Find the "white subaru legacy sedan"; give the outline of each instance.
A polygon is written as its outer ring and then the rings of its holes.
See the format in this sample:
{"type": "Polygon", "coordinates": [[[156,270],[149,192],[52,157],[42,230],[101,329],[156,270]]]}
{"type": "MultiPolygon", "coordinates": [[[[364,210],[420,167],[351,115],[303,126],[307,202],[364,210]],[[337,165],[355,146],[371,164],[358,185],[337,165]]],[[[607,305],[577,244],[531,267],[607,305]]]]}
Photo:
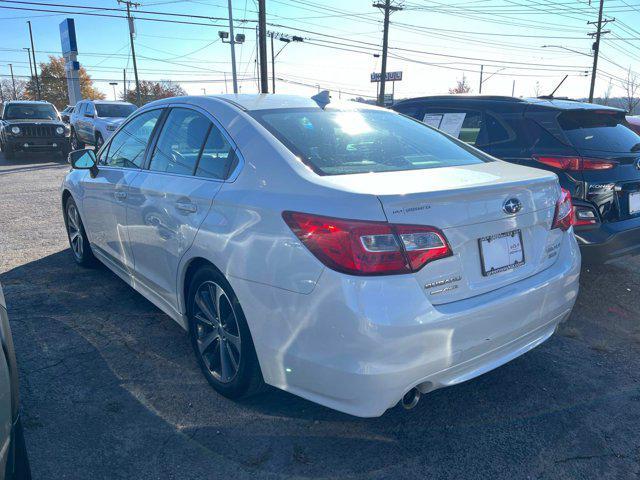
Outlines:
{"type": "Polygon", "coordinates": [[[424,124],[394,112],[353,102],[333,103],[326,94],[312,98],[278,95],[232,95],[215,97],[179,97],[154,102],[133,113],[97,153],[84,149],[70,154],[72,168],[62,184],[62,205],[73,257],[82,266],[98,259],[187,330],[203,373],[215,390],[231,399],[255,393],[268,384],[329,407],[358,416],[379,416],[399,402],[410,408],[423,393],[471,379],[521,355],[548,339],[572,310],[578,291],[580,256],[572,230],[573,210],[569,193],[560,188],[555,174],[499,161],[424,124]]]}

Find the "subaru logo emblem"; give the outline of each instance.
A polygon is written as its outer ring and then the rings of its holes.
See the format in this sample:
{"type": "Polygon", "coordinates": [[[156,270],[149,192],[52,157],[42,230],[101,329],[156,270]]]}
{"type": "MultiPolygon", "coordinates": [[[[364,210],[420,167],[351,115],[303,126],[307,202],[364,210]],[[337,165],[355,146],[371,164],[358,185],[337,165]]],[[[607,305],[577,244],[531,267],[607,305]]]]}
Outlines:
{"type": "Polygon", "coordinates": [[[516,198],[509,198],[503,205],[503,211],[508,214],[515,214],[519,212],[522,208],[522,203],[516,198]]]}

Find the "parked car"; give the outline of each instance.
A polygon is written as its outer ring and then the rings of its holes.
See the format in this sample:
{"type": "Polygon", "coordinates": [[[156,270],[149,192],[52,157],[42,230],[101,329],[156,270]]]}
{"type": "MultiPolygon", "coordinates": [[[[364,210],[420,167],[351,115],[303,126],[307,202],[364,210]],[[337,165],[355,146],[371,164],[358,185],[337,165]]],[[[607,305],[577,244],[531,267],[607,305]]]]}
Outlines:
{"type": "Polygon", "coordinates": [[[640,137],[628,127],[623,110],[564,99],[543,98],[532,99],[492,96],[464,96],[446,95],[405,100],[395,105],[394,109],[442,130],[493,156],[513,163],[545,169],[558,174],[560,185],[571,193],[575,211],[574,228],[585,261],[589,263],[606,262],[624,255],[640,253],[640,137]]]}
{"type": "Polygon", "coordinates": [[[572,201],[553,173],[498,161],[429,127],[388,110],[351,102],[332,104],[325,94],[314,99],[279,95],[233,95],[171,98],[150,103],[133,114],[98,152],[86,149],[69,155],[73,167],[62,183],[62,204],[73,259],[82,266],[99,260],[189,331],[202,372],[215,390],[231,398],[252,394],[266,383],[334,409],[360,416],[377,416],[400,401],[411,408],[423,393],[473,378],[507,362],[545,341],[572,309],[578,290],[580,255],[572,230],[572,201]]]}
{"type": "Polygon", "coordinates": [[[22,426],[19,413],[18,371],[11,331],[7,314],[6,306],[1,284],[0,287],[0,340],[2,347],[0,354],[0,480],[30,480],[31,476],[29,463],[22,426]]]}
{"type": "Polygon", "coordinates": [[[629,123],[630,128],[636,132],[636,133],[640,134],[640,116],[627,116],[626,118],[628,123],[629,123]]]}
{"type": "Polygon", "coordinates": [[[69,136],[70,132],[69,128],[62,122],[56,109],[51,103],[42,101],[8,101],[3,103],[0,125],[0,146],[6,159],[13,159],[18,151],[28,152],[32,151],[39,152],[58,152],[64,159],[69,154],[70,148],[69,136]]]}
{"type": "Polygon", "coordinates": [[[73,112],[70,117],[70,121],[72,133],[71,139],[74,150],[81,149],[86,145],[92,145],[99,149],[102,145],[128,116],[136,110],[136,106],[127,102],[101,101],[95,100],[84,100],[77,103],[73,112]]]}
{"type": "Polygon", "coordinates": [[[63,122],[67,124],[71,123],[70,122],[70,116],[73,112],[75,107],[70,105],[68,105],[61,113],[60,111],[60,116],[63,122]]]}

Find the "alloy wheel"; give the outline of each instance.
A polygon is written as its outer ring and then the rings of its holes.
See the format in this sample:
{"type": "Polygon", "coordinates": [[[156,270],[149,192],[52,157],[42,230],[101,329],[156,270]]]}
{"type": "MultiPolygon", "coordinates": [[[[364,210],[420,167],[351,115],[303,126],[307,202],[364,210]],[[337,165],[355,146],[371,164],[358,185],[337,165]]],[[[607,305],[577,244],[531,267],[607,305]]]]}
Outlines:
{"type": "Polygon", "coordinates": [[[200,285],[195,294],[194,305],[195,334],[198,351],[210,375],[220,383],[230,383],[238,373],[241,356],[241,341],[238,320],[230,299],[224,289],[218,284],[212,281],[205,281],[200,285]]]}
{"type": "Polygon", "coordinates": [[[72,203],[70,203],[67,208],[67,227],[70,244],[74,255],[78,260],[82,259],[84,252],[84,242],[79,214],[76,205],[72,203]]]}

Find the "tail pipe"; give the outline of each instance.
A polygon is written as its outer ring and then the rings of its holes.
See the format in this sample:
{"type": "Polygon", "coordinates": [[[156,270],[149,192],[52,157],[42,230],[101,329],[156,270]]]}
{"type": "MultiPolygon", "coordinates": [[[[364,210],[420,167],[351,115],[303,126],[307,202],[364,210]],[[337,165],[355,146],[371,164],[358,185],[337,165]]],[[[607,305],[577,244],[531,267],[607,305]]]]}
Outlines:
{"type": "Polygon", "coordinates": [[[418,389],[414,387],[408,392],[404,395],[401,401],[403,408],[409,410],[415,407],[418,403],[421,397],[421,393],[418,389]]]}

